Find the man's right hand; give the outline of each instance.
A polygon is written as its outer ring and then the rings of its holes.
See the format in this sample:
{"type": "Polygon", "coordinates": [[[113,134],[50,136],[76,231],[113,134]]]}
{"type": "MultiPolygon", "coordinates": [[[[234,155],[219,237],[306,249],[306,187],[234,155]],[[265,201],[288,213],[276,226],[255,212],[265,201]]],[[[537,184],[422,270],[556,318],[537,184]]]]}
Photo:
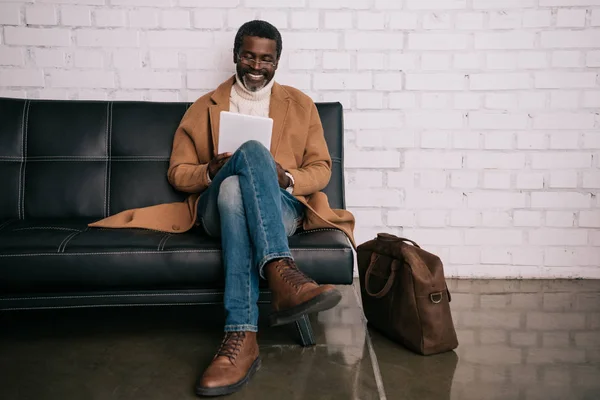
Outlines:
{"type": "Polygon", "coordinates": [[[230,157],[231,157],[232,153],[222,153],[220,154],[219,154],[210,161],[208,165],[208,171],[210,179],[212,180],[226,162],[230,157]]]}

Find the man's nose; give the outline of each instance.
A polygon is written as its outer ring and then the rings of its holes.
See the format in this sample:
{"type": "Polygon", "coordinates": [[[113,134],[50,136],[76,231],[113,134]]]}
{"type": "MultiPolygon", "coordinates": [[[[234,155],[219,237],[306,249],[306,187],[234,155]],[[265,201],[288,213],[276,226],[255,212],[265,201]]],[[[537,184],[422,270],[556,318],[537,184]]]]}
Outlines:
{"type": "Polygon", "coordinates": [[[260,64],[261,62],[260,60],[252,59],[254,60],[250,60],[250,64],[251,66],[256,68],[256,67],[260,68],[260,64]]]}

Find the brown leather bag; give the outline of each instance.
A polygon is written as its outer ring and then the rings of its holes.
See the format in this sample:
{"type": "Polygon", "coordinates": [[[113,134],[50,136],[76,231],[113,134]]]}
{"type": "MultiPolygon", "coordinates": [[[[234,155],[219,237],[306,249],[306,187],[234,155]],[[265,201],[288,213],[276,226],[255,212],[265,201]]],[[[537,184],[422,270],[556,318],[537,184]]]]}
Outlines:
{"type": "Polygon", "coordinates": [[[455,349],[458,343],[449,305],[451,299],[445,280],[442,263],[439,257],[424,250],[411,240],[380,232],[376,238],[357,247],[358,265],[362,300],[364,312],[369,324],[391,339],[420,354],[425,355],[437,354],[455,349]]]}

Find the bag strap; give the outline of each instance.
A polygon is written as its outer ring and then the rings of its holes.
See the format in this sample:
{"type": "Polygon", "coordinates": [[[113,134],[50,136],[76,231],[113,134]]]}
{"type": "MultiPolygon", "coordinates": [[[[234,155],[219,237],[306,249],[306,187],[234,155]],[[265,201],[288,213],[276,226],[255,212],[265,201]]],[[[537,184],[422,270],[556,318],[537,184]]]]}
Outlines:
{"type": "Polygon", "coordinates": [[[391,234],[385,233],[379,233],[377,236],[377,240],[383,241],[386,242],[393,242],[398,241],[407,242],[418,248],[420,248],[420,247],[417,243],[412,240],[403,237],[399,237],[391,234]]]}
{"type": "Polygon", "coordinates": [[[400,237],[399,238],[400,240],[404,242],[408,242],[412,244],[414,246],[418,248],[422,248],[414,241],[406,238],[400,237]]]}
{"type": "Polygon", "coordinates": [[[370,297],[380,298],[384,296],[388,293],[392,286],[395,279],[396,271],[398,268],[398,260],[394,259],[391,265],[391,272],[385,285],[379,292],[373,293],[369,288],[369,283],[371,274],[374,267],[379,257],[378,253],[373,253],[371,257],[370,263],[365,275],[365,290],[370,297]]]}

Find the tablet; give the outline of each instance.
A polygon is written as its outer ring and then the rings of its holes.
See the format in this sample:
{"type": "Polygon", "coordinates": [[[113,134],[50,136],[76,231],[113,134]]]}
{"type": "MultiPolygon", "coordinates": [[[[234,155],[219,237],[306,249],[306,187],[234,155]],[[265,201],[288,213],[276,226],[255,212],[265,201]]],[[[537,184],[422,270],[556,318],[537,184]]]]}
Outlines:
{"type": "Polygon", "coordinates": [[[233,153],[244,143],[250,140],[255,140],[263,144],[266,148],[270,150],[273,122],[272,118],[253,116],[223,111],[220,114],[220,122],[218,148],[218,154],[230,152],[233,153]]]}

